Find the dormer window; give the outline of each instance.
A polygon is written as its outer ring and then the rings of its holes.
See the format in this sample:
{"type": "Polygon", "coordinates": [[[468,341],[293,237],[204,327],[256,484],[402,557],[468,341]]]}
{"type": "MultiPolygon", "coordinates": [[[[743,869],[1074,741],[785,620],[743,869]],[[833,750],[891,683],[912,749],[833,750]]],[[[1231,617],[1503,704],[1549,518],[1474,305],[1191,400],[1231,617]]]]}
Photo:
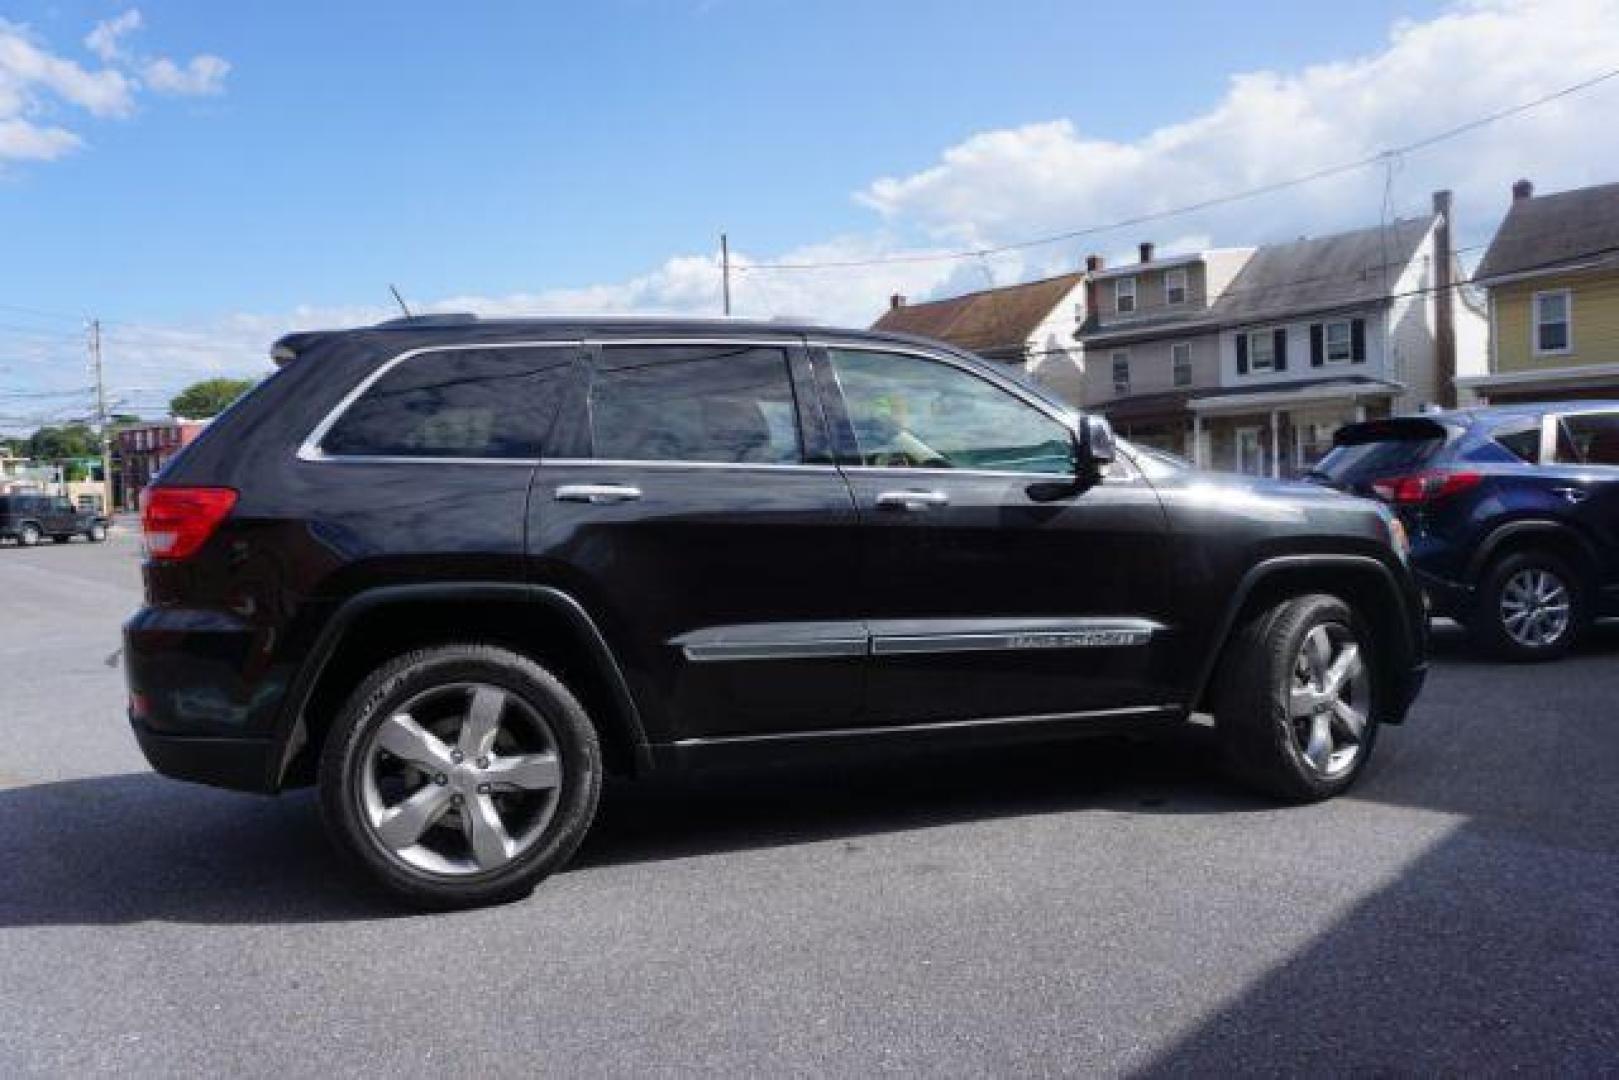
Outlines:
{"type": "Polygon", "coordinates": [[[1185,269],[1173,269],[1165,272],[1165,283],[1166,303],[1171,306],[1182,305],[1187,301],[1187,273],[1185,269]]]}
{"type": "Polygon", "coordinates": [[[1115,280],[1115,309],[1117,313],[1126,314],[1136,312],[1136,281],[1134,277],[1125,277],[1115,280]]]}

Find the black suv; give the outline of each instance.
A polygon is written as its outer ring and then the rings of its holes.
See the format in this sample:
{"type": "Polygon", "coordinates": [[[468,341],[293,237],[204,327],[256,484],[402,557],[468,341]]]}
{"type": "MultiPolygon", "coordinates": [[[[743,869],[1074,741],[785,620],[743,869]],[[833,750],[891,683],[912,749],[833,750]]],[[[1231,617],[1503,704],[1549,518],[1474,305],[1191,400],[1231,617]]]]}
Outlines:
{"type": "Polygon", "coordinates": [[[108,520],[102,514],[77,509],[67,497],[23,494],[19,495],[0,495],[0,538],[12,539],[22,546],[34,546],[47,536],[57,542],[66,542],[77,536],[82,536],[93,542],[101,542],[107,538],[108,520]]]}
{"type": "Polygon", "coordinates": [[[1582,401],[1469,409],[1375,421],[1340,429],[1333,448],[1311,475],[1334,487],[1383,499],[1395,508],[1410,532],[1413,565],[1435,612],[1466,624],[1477,643],[1495,655],[1514,660],[1548,660],[1565,654],[1591,619],[1619,615],[1619,402],[1582,401]]]}
{"type": "Polygon", "coordinates": [[[285,338],[274,349],[281,368],[170,463],[144,497],[146,604],[125,627],[131,722],[148,760],[168,775],[264,793],[315,781],[337,846],[391,891],[425,906],[454,906],[521,896],[568,858],[592,821],[603,774],[765,761],[810,751],[1162,730],[1211,712],[1232,767],[1287,800],[1319,799],[1343,791],[1364,767],[1380,724],[1402,721],[1425,673],[1425,620],[1396,519],[1379,504],[1317,487],[1214,479],[1114,444],[1106,422],[1078,415],[990,363],[929,340],[774,323],[605,320],[479,320],[444,316],[285,338]]]}

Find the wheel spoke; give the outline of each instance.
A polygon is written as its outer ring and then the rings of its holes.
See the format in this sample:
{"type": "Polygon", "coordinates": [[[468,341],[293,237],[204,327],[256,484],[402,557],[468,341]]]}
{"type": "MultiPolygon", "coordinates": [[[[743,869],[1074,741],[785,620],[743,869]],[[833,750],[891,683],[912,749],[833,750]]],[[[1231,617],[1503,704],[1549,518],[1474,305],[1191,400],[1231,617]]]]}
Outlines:
{"type": "Polygon", "coordinates": [[[494,758],[485,773],[489,782],[498,787],[528,790],[546,790],[558,787],[561,782],[561,770],[557,755],[550,753],[535,753],[494,758]]]}
{"type": "Polygon", "coordinates": [[[1361,661],[1358,648],[1354,643],[1345,645],[1327,671],[1324,690],[1327,695],[1337,695],[1346,682],[1357,676],[1361,670],[1361,661]]]}
{"type": "Polygon", "coordinates": [[[1318,771],[1325,772],[1328,767],[1333,745],[1329,721],[1325,714],[1315,716],[1312,722],[1308,741],[1303,751],[1303,755],[1318,771]]]}
{"type": "Polygon", "coordinates": [[[481,870],[493,869],[509,861],[514,853],[514,844],[491,797],[480,794],[471,797],[462,805],[462,815],[467,837],[475,860],[481,870]]]}
{"type": "Polygon", "coordinates": [[[1364,715],[1345,700],[1339,699],[1333,703],[1332,715],[1339,721],[1340,725],[1349,736],[1358,741],[1362,737],[1366,723],[1364,715]]]}
{"type": "Polygon", "coordinates": [[[1326,626],[1316,626],[1310,631],[1305,640],[1303,652],[1310,670],[1312,682],[1319,688],[1324,686],[1331,655],[1331,645],[1326,626]]]}
{"type": "Polygon", "coordinates": [[[376,827],[377,837],[387,846],[396,850],[412,846],[441,815],[450,804],[451,795],[446,787],[429,783],[399,804],[384,811],[376,827]]]}
{"type": "Polygon", "coordinates": [[[499,730],[500,720],[506,704],[506,694],[499,689],[488,686],[480,686],[473,692],[469,709],[461,728],[458,741],[458,749],[468,758],[485,757],[490,753],[499,730]]]}
{"type": "Polygon", "coordinates": [[[1310,717],[1314,712],[1316,706],[1320,699],[1319,692],[1309,687],[1295,687],[1290,690],[1289,699],[1289,716],[1294,719],[1302,719],[1310,717]]]}
{"type": "Polygon", "coordinates": [[[442,740],[419,724],[409,714],[402,713],[392,716],[379,727],[376,742],[377,747],[425,771],[442,773],[450,767],[450,749],[442,740]]]}

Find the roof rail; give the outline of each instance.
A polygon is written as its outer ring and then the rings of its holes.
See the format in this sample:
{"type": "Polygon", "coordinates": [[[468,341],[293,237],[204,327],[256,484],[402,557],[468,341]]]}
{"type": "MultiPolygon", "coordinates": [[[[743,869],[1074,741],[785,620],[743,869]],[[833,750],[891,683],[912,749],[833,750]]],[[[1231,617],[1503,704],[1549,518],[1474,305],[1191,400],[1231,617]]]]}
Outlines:
{"type": "Polygon", "coordinates": [[[467,312],[433,313],[392,318],[374,324],[374,328],[424,328],[461,326],[477,322],[479,318],[476,314],[467,312]]]}

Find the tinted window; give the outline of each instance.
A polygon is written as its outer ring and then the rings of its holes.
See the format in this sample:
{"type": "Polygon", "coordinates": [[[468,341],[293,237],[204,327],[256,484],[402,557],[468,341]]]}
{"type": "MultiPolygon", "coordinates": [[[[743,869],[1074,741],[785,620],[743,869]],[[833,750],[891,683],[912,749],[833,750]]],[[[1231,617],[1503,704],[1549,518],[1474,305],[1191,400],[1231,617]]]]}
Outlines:
{"type": "Polygon", "coordinates": [[[426,353],[405,360],[384,375],[350,406],[321,442],[324,452],[337,455],[469,458],[531,458],[539,456],[544,431],[553,416],[572,354],[567,348],[455,350],[426,353]]]}
{"type": "Polygon", "coordinates": [[[961,468],[1038,473],[1067,473],[1071,471],[1071,436],[1066,426],[1019,398],[970,373],[942,363],[902,355],[851,350],[832,350],[829,355],[842,389],[861,462],[867,466],[961,468]]]}
{"type": "Polygon", "coordinates": [[[1607,465],[1619,466],[1619,413],[1593,413],[1560,417],[1558,421],[1556,458],[1559,463],[1607,465]]]}
{"type": "Polygon", "coordinates": [[[1531,426],[1500,430],[1493,434],[1494,442],[1511,453],[1515,459],[1532,464],[1539,462],[1541,437],[1541,427],[1536,424],[1531,426]]]}
{"type": "Polygon", "coordinates": [[[781,349],[741,346],[717,347],[678,346],[605,348],[603,368],[591,382],[590,411],[594,455],[597,459],[768,464],[798,463],[801,455],[794,400],[785,353],[781,349]]]}
{"type": "Polygon", "coordinates": [[[1420,468],[1429,461],[1443,444],[1442,437],[1425,438],[1392,438],[1337,446],[1324,457],[1313,471],[1333,482],[1350,483],[1363,479],[1390,475],[1420,468]]]}

